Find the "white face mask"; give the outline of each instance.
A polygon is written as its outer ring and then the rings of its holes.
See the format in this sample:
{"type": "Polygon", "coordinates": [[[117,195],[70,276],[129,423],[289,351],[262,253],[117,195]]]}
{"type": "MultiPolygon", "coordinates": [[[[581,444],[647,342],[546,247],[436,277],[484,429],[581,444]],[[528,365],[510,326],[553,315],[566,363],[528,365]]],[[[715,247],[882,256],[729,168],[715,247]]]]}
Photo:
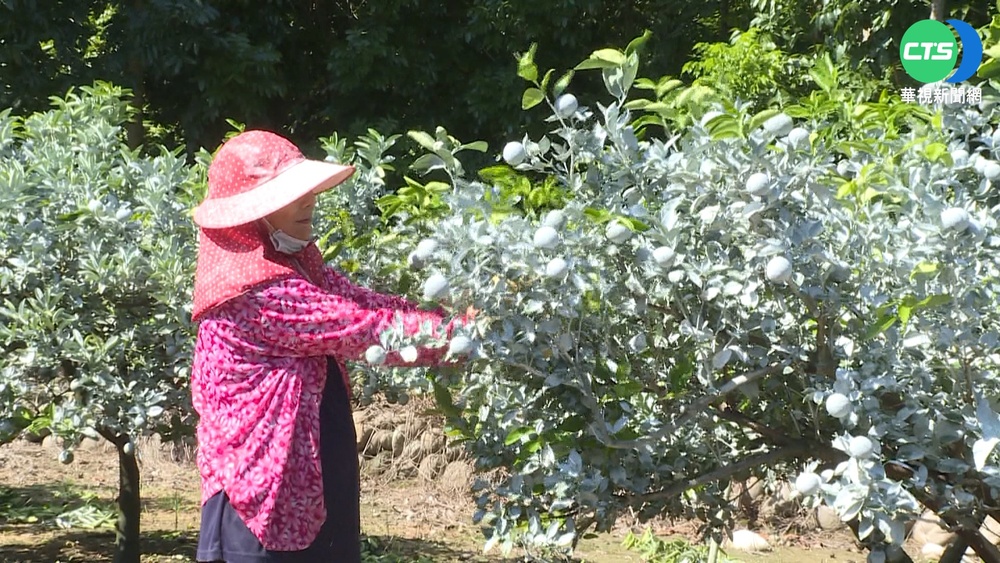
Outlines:
{"type": "Polygon", "coordinates": [[[265,224],[269,227],[270,235],[270,239],[275,249],[279,252],[286,254],[294,254],[299,252],[309,245],[312,241],[299,239],[288,234],[280,230],[275,229],[265,220],[265,224]]]}
{"type": "Polygon", "coordinates": [[[294,254],[299,252],[309,245],[311,241],[299,239],[287,234],[277,229],[270,234],[270,238],[276,250],[286,254],[294,254]]]}

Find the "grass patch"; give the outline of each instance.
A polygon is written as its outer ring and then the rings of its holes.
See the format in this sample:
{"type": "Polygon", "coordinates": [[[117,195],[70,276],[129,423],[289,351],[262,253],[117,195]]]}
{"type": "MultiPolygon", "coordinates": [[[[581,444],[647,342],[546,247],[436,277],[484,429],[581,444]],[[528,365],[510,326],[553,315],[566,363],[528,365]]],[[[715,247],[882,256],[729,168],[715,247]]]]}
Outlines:
{"type": "Polygon", "coordinates": [[[114,503],[101,498],[98,494],[68,483],[58,483],[51,485],[34,485],[16,488],[0,486],[0,523],[15,524],[34,524],[49,525],[63,529],[78,528],[89,529],[110,528],[114,526],[117,510],[114,503]]]}

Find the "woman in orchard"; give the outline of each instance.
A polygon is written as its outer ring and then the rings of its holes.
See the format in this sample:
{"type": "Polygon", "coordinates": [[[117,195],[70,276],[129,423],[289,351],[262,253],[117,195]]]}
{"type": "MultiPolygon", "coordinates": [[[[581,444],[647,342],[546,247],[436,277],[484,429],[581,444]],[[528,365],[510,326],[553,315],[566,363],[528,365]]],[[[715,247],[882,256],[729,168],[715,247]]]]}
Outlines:
{"type": "MultiPolygon", "coordinates": [[[[470,321],[475,310],[444,325],[443,311],[425,311],[401,297],[383,295],[355,285],[325,264],[310,235],[316,194],[342,183],[354,173],[353,167],[306,159],[288,139],[266,131],[246,131],[224,143],[208,170],[208,194],[193,214],[200,231],[192,315],[199,324],[191,381],[194,406],[199,415],[197,462],[202,478],[202,514],[197,561],[237,563],[294,562],[360,562],[359,470],[350,401],[350,383],[343,361],[358,360],[400,314],[407,332],[414,335],[427,320],[447,337],[457,322],[470,321]]],[[[440,363],[446,349],[426,348],[410,366],[440,363]]],[[[397,354],[390,354],[386,364],[403,364],[397,354]]]]}

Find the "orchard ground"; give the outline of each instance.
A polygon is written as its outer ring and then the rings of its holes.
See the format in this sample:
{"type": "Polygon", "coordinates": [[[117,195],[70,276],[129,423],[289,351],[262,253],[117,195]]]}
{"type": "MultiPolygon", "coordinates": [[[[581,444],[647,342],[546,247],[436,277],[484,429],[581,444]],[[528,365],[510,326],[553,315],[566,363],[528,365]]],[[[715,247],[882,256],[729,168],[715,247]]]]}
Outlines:
{"type": "MultiPolygon", "coordinates": [[[[110,528],[86,528],[106,518],[109,525],[118,478],[117,459],[109,445],[95,442],[77,450],[73,464],[64,465],[57,463],[58,449],[53,443],[35,444],[20,440],[0,448],[0,563],[108,563],[114,536],[110,528]],[[74,528],[60,528],[55,522],[58,515],[77,508],[74,528]]],[[[497,552],[482,554],[480,530],[470,521],[475,506],[468,490],[470,474],[449,477],[448,473],[432,478],[402,470],[398,455],[395,462],[375,470],[376,459],[363,462],[363,529],[372,561],[464,561],[505,561],[497,552]]],[[[191,562],[198,523],[199,482],[192,451],[161,446],[141,441],[144,563],[191,562]]],[[[805,563],[865,561],[847,532],[816,531],[802,514],[780,518],[760,519],[756,529],[776,547],[770,553],[748,554],[727,550],[730,558],[747,563],[791,561],[805,563]]],[[[640,560],[640,555],[620,545],[630,529],[640,534],[646,526],[624,517],[614,531],[583,541],[577,554],[581,561],[615,563],[640,560]]],[[[426,403],[413,401],[405,407],[377,405],[358,411],[368,421],[378,418],[421,422],[423,428],[433,428],[435,417],[423,413],[426,403]]],[[[662,521],[651,525],[660,538],[695,538],[695,523],[662,521]]],[[[520,560],[516,551],[506,561],[520,560]]]]}

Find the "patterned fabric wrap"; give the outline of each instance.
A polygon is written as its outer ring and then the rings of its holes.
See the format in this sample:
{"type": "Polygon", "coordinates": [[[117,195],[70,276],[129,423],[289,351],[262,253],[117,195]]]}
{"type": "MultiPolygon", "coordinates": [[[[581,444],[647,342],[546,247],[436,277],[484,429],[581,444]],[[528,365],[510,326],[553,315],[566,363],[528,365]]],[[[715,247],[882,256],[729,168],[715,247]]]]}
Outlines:
{"type": "MultiPolygon", "coordinates": [[[[370,345],[377,344],[379,332],[393,324],[397,314],[401,316],[406,333],[413,334],[428,320],[438,334],[449,337],[460,318],[444,324],[443,311],[423,311],[412,302],[359,287],[331,268],[324,268],[317,285],[298,275],[271,279],[248,288],[203,312],[196,342],[191,384],[194,407],[199,415],[197,463],[202,477],[202,503],[221,490],[226,492],[233,507],[266,549],[290,552],[308,547],[325,521],[319,439],[319,411],[327,371],[326,356],[336,357],[342,374],[347,373],[343,362],[359,360],[370,345]]],[[[421,349],[416,361],[405,366],[430,366],[442,363],[446,347],[421,349]]],[[[388,354],[386,366],[405,365],[397,352],[388,354]]]]}

